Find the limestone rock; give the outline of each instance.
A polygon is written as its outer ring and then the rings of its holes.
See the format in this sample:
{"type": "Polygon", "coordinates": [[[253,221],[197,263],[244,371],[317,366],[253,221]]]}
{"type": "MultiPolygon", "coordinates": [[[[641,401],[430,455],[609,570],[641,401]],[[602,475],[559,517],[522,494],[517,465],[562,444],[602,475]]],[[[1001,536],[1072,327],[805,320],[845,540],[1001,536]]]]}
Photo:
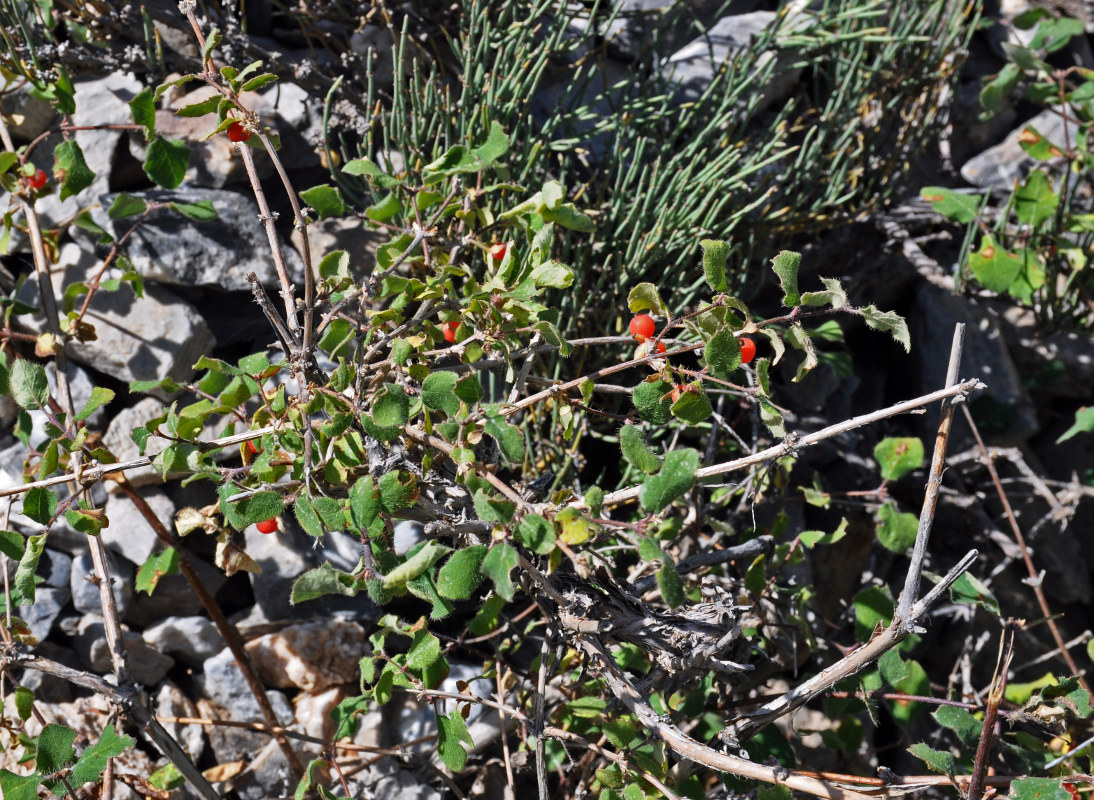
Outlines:
{"type": "Polygon", "coordinates": [[[335,618],[328,620],[290,626],[276,633],[265,635],[247,644],[247,648],[261,677],[267,684],[284,688],[298,687],[310,692],[319,692],[333,685],[351,683],[357,679],[359,661],[365,647],[365,630],[355,622],[335,618]]]}
{"type": "Polygon", "coordinates": [[[212,621],[205,617],[197,616],[178,617],[172,616],[144,630],[143,637],[148,644],[160,652],[173,655],[188,664],[196,666],[220,652],[225,646],[224,642],[212,621]]]}

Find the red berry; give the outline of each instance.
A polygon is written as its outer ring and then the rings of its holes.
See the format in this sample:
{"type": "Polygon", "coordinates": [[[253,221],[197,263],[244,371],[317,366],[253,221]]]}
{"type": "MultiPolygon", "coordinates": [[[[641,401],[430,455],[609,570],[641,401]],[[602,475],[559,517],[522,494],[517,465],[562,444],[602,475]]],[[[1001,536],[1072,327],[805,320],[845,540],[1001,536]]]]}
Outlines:
{"type": "Polygon", "coordinates": [[[653,318],[647,314],[641,314],[632,318],[629,324],[629,331],[632,336],[639,341],[644,341],[653,336],[655,329],[655,324],[653,318]]]}
{"type": "Polygon", "coordinates": [[[442,330],[443,338],[450,344],[455,342],[456,336],[456,332],[460,323],[457,321],[450,321],[444,325],[442,330]]]}
{"type": "Polygon", "coordinates": [[[248,451],[253,454],[258,454],[260,451],[260,449],[253,440],[248,440],[245,444],[248,451]]]}
{"type": "Polygon", "coordinates": [[[490,247],[490,254],[495,261],[502,261],[507,253],[508,245],[504,243],[496,243],[490,247]]]}
{"type": "Polygon", "coordinates": [[[239,121],[235,121],[230,124],[226,130],[229,138],[233,143],[245,142],[250,139],[252,134],[247,130],[243,126],[239,121]]]}
{"type": "Polygon", "coordinates": [[[741,337],[739,341],[740,342],[741,358],[741,363],[744,364],[750,363],[754,358],[756,354],[756,345],[752,340],[746,337],[741,337]]]}
{"type": "Polygon", "coordinates": [[[34,191],[38,191],[45,187],[48,181],[48,177],[44,170],[38,169],[34,174],[26,179],[28,186],[34,191]]]}
{"type": "Polygon", "coordinates": [[[654,347],[650,341],[645,341],[635,350],[635,358],[643,358],[652,354],[660,355],[666,352],[666,345],[662,342],[658,341],[654,347]],[[653,349],[651,353],[651,345],[653,349]]]}
{"type": "Polygon", "coordinates": [[[278,530],[278,518],[275,517],[258,523],[256,526],[259,531],[264,534],[271,534],[278,530]]]}

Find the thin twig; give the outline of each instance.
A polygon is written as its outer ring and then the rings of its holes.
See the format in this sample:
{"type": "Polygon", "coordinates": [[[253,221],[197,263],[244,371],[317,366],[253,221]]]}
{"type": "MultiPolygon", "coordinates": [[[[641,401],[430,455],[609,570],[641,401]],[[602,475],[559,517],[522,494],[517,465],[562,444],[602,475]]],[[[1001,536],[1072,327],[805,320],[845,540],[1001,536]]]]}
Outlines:
{"type": "MultiPolygon", "coordinates": [[[[910,610],[917,597],[931,529],[933,523],[945,465],[945,456],[951,429],[956,397],[944,402],[933,453],[929,476],[919,520],[917,534],[903,590],[898,601],[894,624],[910,626],[915,623],[910,618],[910,610]]],[[[950,388],[958,382],[964,337],[964,324],[958,322],[955,326],[946,378],[946,387],[950,388]]]]}

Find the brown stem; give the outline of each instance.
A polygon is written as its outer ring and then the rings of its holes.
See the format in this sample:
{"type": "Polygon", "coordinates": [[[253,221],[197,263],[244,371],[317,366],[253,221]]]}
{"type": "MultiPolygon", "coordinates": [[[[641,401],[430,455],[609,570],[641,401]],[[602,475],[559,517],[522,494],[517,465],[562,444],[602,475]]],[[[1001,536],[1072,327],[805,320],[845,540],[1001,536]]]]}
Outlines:
{"type": "Polygon", "coordinates": [[[179,558],[179,570],[196,595],[231,652],[260,708],[262,714],[298,780],[303,776],[305,768],[299,756],[281,730],[277,717],[238,632],[226,617],[195,571],[185,553],[178,549],[174,536],[159,519],[155,512],[143,497],[128,481],[123,479],[117,484],[152,528],[162,544],[166,547],[176,548],[179,558]]]}

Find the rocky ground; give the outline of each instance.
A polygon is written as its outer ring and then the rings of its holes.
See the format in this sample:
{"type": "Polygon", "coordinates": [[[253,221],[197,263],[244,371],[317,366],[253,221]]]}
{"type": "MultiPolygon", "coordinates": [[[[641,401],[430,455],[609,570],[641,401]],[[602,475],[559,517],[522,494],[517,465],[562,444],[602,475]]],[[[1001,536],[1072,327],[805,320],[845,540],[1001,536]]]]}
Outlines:
{"type": "MultiPolygon", "coordinates": [[[[803,422],[829,420],[941,386],[953,323],[967,323],[964,377],[980,377],[989,386],[978,412],[998,424],[992,436],[1019,500],[1023,524],[1045,520],[1031,540],[1047,593],[1070,635],[1079,636],[1089,623],[1094,557],[1092,526],[1094,463],[1090,436],[1054,443],[1094,393],[1094,345],[1088,332],[1040,332],[1031,314],[993,296],[954,293],[953,266],[961,236],[911,192],[904,204],[805,244],[806,263],[815,274],[848,276],[862,296],[909,317],[914,353],[897,375],[886,372],[887,348],[867,355],[852,379],[821,373],[793,401],[803,422]]],[[[150,189],[139,167],[144,139],[130,130],[82,130],[75,134],[97,178],[89,188],[61,203],[54,194],[37,203],[45,227],[59,229],[55,289],[94,276],[105,253],[93,234],[72,223],[81,208],[118,238],[127,233],[129,221],[111,222],[103,212],[122,191],[152,202],[212,199],[218,219],[185,227],[177,215],[154,213],[132,233],[125,251],[145,282],[143,298],[127,288],[97,294],[90,308],[99,337],[72,349],[76,407],[100,384],[119,390],[119,399],[88,425],[105,424],[104,443],[121,459],[137,455],[128,432],[164,411],[169,398],[125,393],[128,382],[169,376],[185,381],[202,353],[234,358],[270,344],[269,327],[250,299],[246,275],[254,271],[267,286],[277,283],[246,177],[225,136],[196,142],[208,124],[171,113],[202,94],[178,90],[156,115],[162,133],[193,142],[185,187],[173,193],[150,189]]],[[[380,610],[362,598],[288,605],[289,586],[306,569],[327,561],[347,571],[357,564],[359,544],[336,533],[318,550],[287,516],[276,535],[245,531],[245,549],[263,569],[227,577],[213,565],[212,543],[192,536],[187,545],[204,583],[239,629],[282,723],[322,740],[334,733],[329,711],[357,691],[357,663],[380,610]]],[[[110,483],[94,490],[111,523],[101,534],[111,553],[116,597],[135,676],[161,716],[259,722],[258,708],[224,643],[181,577],[165,578],[152,596],[133,590],[135,572],[158,547],[157,534],[110,483]]],[[[989,122],[975,122],[980,80],[1002,67],[1009,9],[976,36],[943,140],[918,168],[928,182],[1005,189],[1030,166],[1015,140],[1027,121],[1020,106],[989,122]]],[[[20,610],[45,655],[65,665],[109,673],[98,592],[85,539],[61,519],[50,532],[35,605],[20,610]]],[[[988,479],[975,460],[966,428],[953,444],[953,486],[939,514],[945,549],[963,550],[961,540],[987,536],[1000,577],[995,592],[1012,600],[1012,613],[1040,615],[1006,567],[1020,557],[988,492],[988,479]]],[[[246,729],[175,723],[168,725],[201,767],[219,766],[221,785],[246,800],[291,793],[283,755],[269,736],[246,729]]],[[[279,133],[294,186],[310,186],[323,180],[321,89],[302,67],[299,81],[283,80],[253,101],[262,118],[279,133]]],[[[128,102],[143,86],[139,79],[120,70],[104,75],[75,75],[76,126],[129,122],[128,102]]],[[[437,796],[446,791],[414,771],[433,749],[426,741],[411,759],[363,761],[351,780],[375,797],[437,796]]],[[[52,715],[81,731],[100,731],[107,702],[60,679],[28,671],[21,678],[52,715]]],[[[433,730],[432,706],[408,698],[367,715],[355,742],[379,748],[416,740],[433,730]]],[[[200,485],[165,484],[149,468],[128,474],[162,521],[181,509],[210,502],[200,485]]],[[[377,236],[355,221],[320,222],[312,248],[349,250],[356,271],[368,271],[377,236]]],[[[58,122],[49,106],[23,89],[1,99],[17,143],[27,143],[58,122]]],[[[714,56],[721,56],[770,20],[771,11],[757,9],[710,21],[714,56]]],[[[17,408],[5,397],[0,412],[0,487],[21,484],[26,449],[10,434],[17,408]]],[[[711,75],[707,43],[683,41],[672,61],[684,89],[696,92],[711,75]]],[[[5,290],[34,305],[38,286],[14,281],[29,272],[26,240],[15,234],[3,259],[5,290]]],[[[147,751],[128,750],[117,770],[146,777],[160,764],[147,751]]],[[[305,50],[256,34],[252,46],[306,65],[305,50]]],[[[500,734],[494,714],[472,718],[472,738],[485,751],[500,734]]],[[[368,26],[348,36],[351,60],[387,41],[368,26]]],[[[4,526],[26,534],[42,532],[16,501],[4,526]]],[[[865,565],[851,559],[828,578],[834,586],[858,579],[865,565]]],[[[1088,36],[1060,57],[1094,69],[1088,36]]],[[[481,665],[455,663],[449,682],[476,676],[481,665]]],[[[162,26],[167,48],[188,48],[177,28],[162,26]]],[[[639,16],[614,41],[624,51],[629,36],[642,36],[639,16]]],[[[501,796],[488,768],[478,794],[501,796]]],[[[289,267],[298,277],[303,261],[289,249],[289,267]]],[[[35,334],[43,329],[41,318],[20,319],[35,334]]],[[[914,431],[930,442],[929,421],[914,431]]],[[[617,68],[626,75],[625,52],[620,53],[617,68]]]]}

